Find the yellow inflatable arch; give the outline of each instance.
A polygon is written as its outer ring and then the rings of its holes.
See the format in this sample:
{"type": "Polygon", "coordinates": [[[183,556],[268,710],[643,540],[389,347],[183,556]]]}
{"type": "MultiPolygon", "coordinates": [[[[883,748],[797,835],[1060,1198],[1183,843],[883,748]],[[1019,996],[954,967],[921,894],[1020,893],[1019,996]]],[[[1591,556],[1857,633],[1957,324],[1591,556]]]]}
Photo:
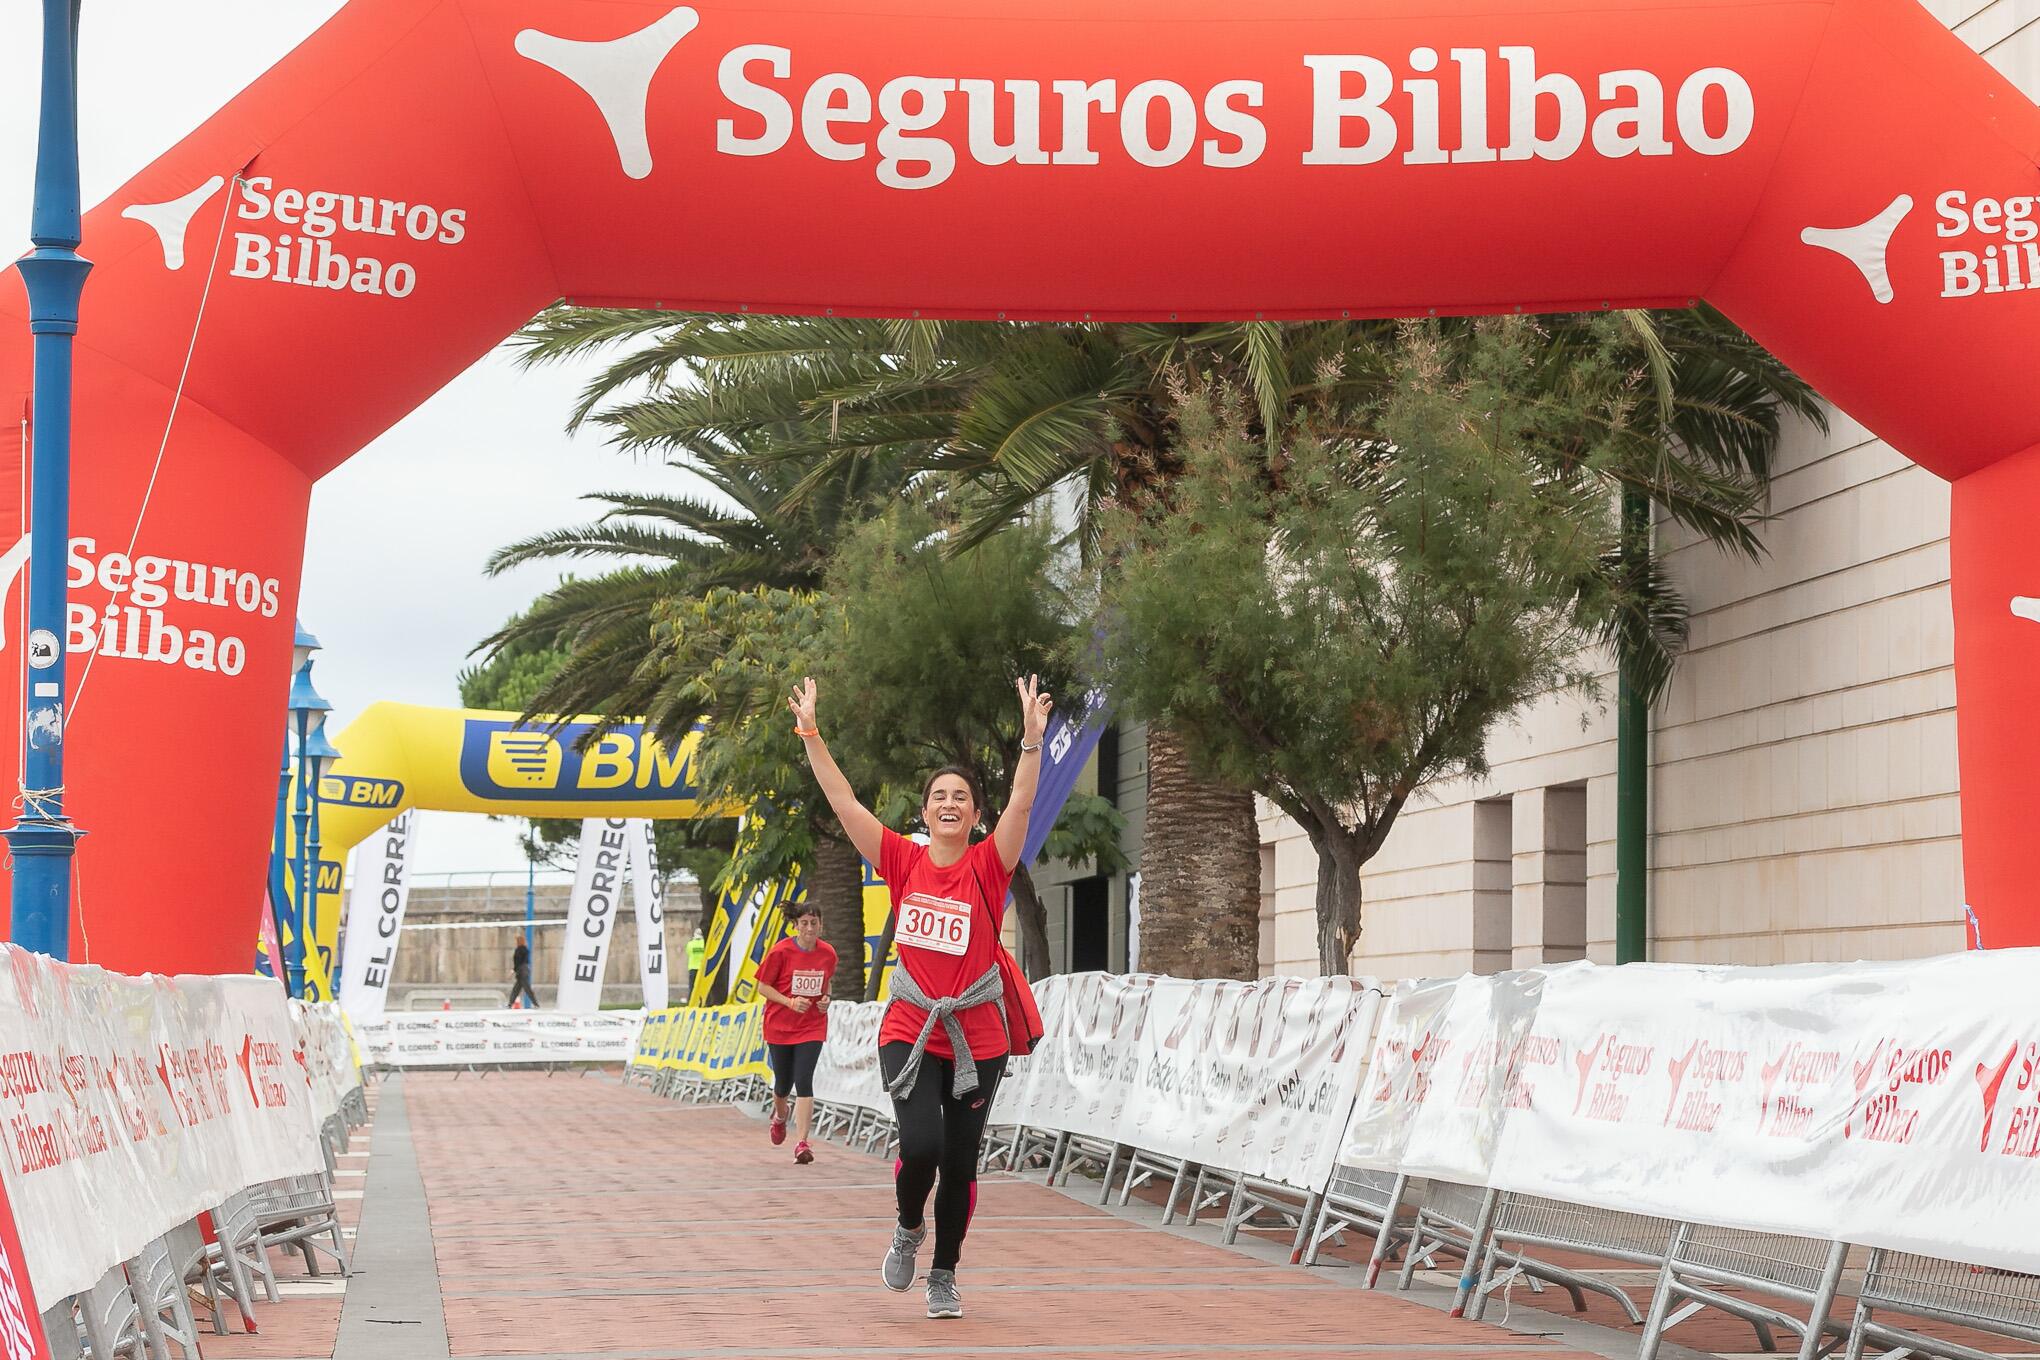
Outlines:
{"type": "MultiPolygon", "coordinates": [[[[331,968],[340,929],[343,868],[348,851],[407,809],[534,817],[675,819],[736,816],[740,807],[703,805],[694,774],[701,733],[697,727],[671,750],[639,722],[618,723],[581,749],[599,719],[583,716],[554,727],[545,720],[526,722],[516,713],[379,702],[369,707],[333,739],[342,755],[320,781],[317,883],[307,935],[306,988],[313,1000],[332,998],[331,968]]],[[[286,823],[286,850],[296,864],[295,818],[286,823]]]]}

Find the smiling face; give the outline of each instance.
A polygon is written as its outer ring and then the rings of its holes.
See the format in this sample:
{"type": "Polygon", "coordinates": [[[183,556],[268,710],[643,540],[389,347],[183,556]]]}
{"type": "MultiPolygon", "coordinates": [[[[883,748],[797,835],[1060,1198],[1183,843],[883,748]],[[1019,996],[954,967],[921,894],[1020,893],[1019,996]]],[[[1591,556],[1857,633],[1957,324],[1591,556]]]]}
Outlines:
{"type": "Polygon", "coordinates": [[[969,781],[960,774],[945,772],[936,775],[929,783],[925,792],[922,816],[932,838],[966,837],[978,819],[978,808],[969,781]]]}

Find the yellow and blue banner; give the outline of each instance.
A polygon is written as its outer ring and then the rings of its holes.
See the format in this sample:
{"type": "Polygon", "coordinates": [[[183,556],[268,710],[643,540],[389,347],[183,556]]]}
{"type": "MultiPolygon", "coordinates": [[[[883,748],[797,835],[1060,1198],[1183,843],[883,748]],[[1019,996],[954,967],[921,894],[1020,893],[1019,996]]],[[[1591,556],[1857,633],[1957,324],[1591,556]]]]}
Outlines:
{"type": "Polygon", "coordinates": [[[647,1070],[677,1070],[712,1081],[746,1077],[770,1077],[762,1028],[763,1002],[754,1002],[713,1007],[674,1007],[647,1017],[630,1066],[647,1070]]]}

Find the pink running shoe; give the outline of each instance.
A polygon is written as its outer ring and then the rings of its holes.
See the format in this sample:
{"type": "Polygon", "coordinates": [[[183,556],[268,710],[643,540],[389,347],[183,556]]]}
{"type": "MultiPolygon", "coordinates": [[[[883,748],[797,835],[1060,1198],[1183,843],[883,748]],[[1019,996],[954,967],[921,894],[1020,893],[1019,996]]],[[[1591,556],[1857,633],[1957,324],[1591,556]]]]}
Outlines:
{"type": "Polygon", "coordinates": [[[814,1155],[809,1143],[801,1140],[796,1146],[794,1154],[795,1163],[804,1165],[811,1163],[814,1159],[814,1155]]]}
{"type": "Polygon", "coordinates": [[[787,1125],[785,1119],[774,1116],[769,1122],[769,1135],[771,1144],[775,1146],[783,1145],[787,1132],[787,1125]]]}

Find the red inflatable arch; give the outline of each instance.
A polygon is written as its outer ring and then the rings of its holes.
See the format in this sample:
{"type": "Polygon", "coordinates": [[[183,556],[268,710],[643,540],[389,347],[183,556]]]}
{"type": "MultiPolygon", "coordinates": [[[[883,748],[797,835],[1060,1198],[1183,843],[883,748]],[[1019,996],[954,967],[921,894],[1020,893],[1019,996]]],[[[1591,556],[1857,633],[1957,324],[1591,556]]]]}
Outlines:
{"type": "MultiPolygon", "coordinates": [[[[2040,111],[1911,0],[1424,0],[1397,6],[1342,0],[919,0],[669,4],[614,0],[359,0],[88,217],[72,564],[73,663],[71,809],[86,829],[79,883],[96,961],[120,968],[245,969],[261,891],[308,488],[552,299],[697,309],[1007,318],[1293,318],[1717,304],[1871,430],[1955,485],[1953,561],[1967,893],[1992,944],[2040,943],[2040,880],[2030,848],[2040,750],[2040,210],[2040,111]]],[[[12,272],[0,292],[0,442],[32,437],[25,307],[12,272]]],[[[6,649],[21,648],[10,581],[6,649]]]]}

